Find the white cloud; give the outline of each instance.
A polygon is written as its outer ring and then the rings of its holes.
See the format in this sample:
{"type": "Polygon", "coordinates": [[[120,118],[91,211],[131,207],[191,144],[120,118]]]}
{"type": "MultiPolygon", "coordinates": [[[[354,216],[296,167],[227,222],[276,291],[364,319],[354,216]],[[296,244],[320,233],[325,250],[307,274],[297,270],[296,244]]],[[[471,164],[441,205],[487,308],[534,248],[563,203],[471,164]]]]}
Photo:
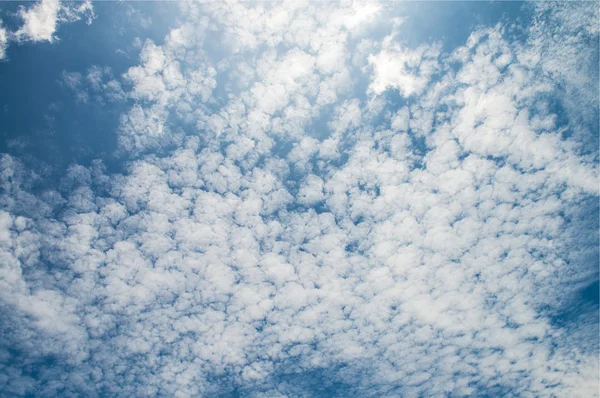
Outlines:
{"type": "MultiPolygon", "coordinates": [[[[13,364],[2,363],[4,374],[15,374],[20,362],[34,362],[50,353],[70,364],[62,379],[43,369],[37,381],[16,375],[21,385],[2,378],[3,389],[13,394],[43,393],[53,379],[57,388],[75,394],[85,391],[115,395],[214,396],[235,390],[248,396],[319,395],[313,381],[348,386],[347,396],[528,395],[595,396],[598,385],[597,345],[581,346],[553,317],[589,274],[576,253],[597,252],[597,245],[586,249],[575,231],[598,234],[582,207],[585,200],[597,201],[597,164],[577,150],[576,138],[564,139],[553,112],[538,103],[557,89],[527,53],[537,46],[509,42],[501,27],[482,28],[451,54],[442,54],[437,44],[409,48],[395,43],[397,35],[369,38],[372,44],[361,47],[372,68],[354,65],[349,45],[362,40],[357,8],[332,5],[185,3],[182,26],[172,29],[163,44],[145,41],[139,64],[126,72],[135,104],[122,115],[119,129],[121,150],[135,155],[124,174],[103,174],[99,168],[70,167],[59,190],[33,196],[26,183],[36,178],[11,156],[1,158],[0,239],[2,302],[24,332],[10,341],[25,346],[39,334],[39,346],[13,364]],[[380,95],[391,88],[413,99],[399,109],[380,95]],[[222,55],[205,52],[208,36],[222,47],[222,55]],[[231,74],[240,83],[220,86],[231,74]],[[365,84],[346,87],[358,75],[365,84]],[[204,15],[197,30],[191,22],[204,15]]],[[[94,67],[86,74],[64,74],[63,83],[104,93],[108,71],[94,67]]]]}
{"type": "MultiPolygon", "coordinates": [[[[416,51],[399,49],[393,50],[384,49],[383,51],[375,55],[369,56],[369,64],[373,66],[374,70],[374,78],[370,89],[376,94],[380,94],[388,88],[397,88],[404,96],[408,97],[414,94],[420,94],[428,84],[432,73],[435,69],[430,67],[431,60],[424,59],[423,53],[426,49],[417,49],[416,51]],[[422,64],[428,61],[425,65],[422,64]]],[[[435,59],[436,56],[435,52],[430,56],[435,59]]]]}
{"type": "Polygon", "coordinates": [[[306,179],[305,183],[301,187],[298,193],[298,203],[307,205],[311,205],[323,200],[324,200],[325,196],[323,194],[323,180],[317,176],[313,175],[309,175],[306,179]]]}
{"type": "Polygon", "coordinates": [[[71,22],[79,20],[82,16],[86,16],[89,23],[93,17],[93,8],[90,1],[86,1],[76,5],[64,5],[58,0],[41,0],[28,9],[22,8],[19,11],[19,15],[23,21],[23,25],[14,33],[15,37],[19,40],[40,41],[46,41],[53,42],[56,38],[55,33],[59,22],[71,22]]]}
{"type": "Polygon", "coordinates": [[[373,73],[369,89],[373,94],[378,95],[389,89],[398,89],[403,96],[408,97],[414,94],[419,95],[431,81],[432,76],[436,74],[440,67],[438,61],[440,54],[439,44],[435,43],[426,44],[413,49],[404,47],[395,40],[395,36],[400,36],[399,30],[404,22],[404,18],[394,18],[392,28],[393,33],[385,37],[381,42],[379,53],[371,54],[367,57],[368,65],[372,67],[373,73]]]}
{"type": "Polygon", "coordinates": [[[92,99],[101,104],[108,102],[124,102],[127,96],[123,90],[120,82],[115,79],[112,73],[111,68],[107,67],[102,68],[94,64],[85,75],[78,72],[70,72],[64,71],[61,75],[60,84],[65,86],[72,90],[77,101],[82,103],[86,103],[92,99]]]}
{"type": "Polygon", "coordinates": [[[7,31],[2,25],[0,19],[0,60],[4,59],[6,52],[7,44],[8,42],[7,31]]]}
{"type": "Polygon", "coordinates": [[[61,5],[58,0],[43,0],[28,9],[21,9],[19,14],[23,21],[23,25],[15,34],[17,38],[34,41],[53,41],[57,23],[58,15],[61,5]]]}
{"type": "Polygon", "coordinates": [[[22,6],[19,8],[18,15],[23,24],[15,31],[10,31],[3,27],[0,19],[0,60],[4,59],[8,45],[12,41],[24,42],[28,41],[37,42],[44,41],[53,42],[59,39],[55,34],[59,24],[78,21],[83,17],[87,18],[88,26],[95,17],[91,0],[87,0],[75,3],[64,3],[59,0],[40,0],[28,8],[22,6]]]}

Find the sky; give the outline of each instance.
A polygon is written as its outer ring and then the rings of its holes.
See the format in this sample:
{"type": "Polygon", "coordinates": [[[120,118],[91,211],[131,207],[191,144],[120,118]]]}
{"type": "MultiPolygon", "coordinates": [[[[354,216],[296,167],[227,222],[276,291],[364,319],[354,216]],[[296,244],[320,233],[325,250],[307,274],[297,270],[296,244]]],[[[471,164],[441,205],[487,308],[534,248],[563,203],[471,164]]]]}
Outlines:
{"type": "Polygon", "coordinates": [[[166,2],[42,0],[0,3],[0,397],[599,397],[599,364],[599,8],[596,2],[442,2],[172,1],[166,2]]]}

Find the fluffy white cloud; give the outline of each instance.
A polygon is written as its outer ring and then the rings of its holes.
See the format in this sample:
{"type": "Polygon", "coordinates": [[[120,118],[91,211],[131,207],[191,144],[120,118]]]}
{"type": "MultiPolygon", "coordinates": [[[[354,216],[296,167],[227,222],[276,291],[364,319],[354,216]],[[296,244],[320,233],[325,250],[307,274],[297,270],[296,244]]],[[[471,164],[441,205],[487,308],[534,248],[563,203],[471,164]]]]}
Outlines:
{"type": "Polygon", "coordinates": [[[19,38],[34,41],[53,41],[57,23],[58,15],[61,5],[58,0],[43,0],[28,9],[21,9],[19,14],[23,21],[23,26],[14,34],[19,38]]]}
{"type": "Polygon", "coordinates": [[[56,38],[54,35],[56,31],[58,23],[63,22],[71,22],[79,20],[83,16],[88,17],[88,24],[93,16],[93,9],[91,1],[86,1],[73,5],[69,4],[65,5],[58,0],[41,0],[28,9],[22,8],[19,11],[19,15],[23,21],[23,24],[14,34],[18,40],[43,41],[53,42],[56,38]]]}
{"type": "MultiPolygon", "coordinates": [[[[477,29],[466,43],[447,55],[433,42],[413,49],[399,43],[401,20],[390,21],[395,32],[369,32],[369,25],[387,17],[374,5],[253,4],[184,3],[181,26],[172,29],[162,44],[145,41],[139,63],[123,76],[132,89],[123,94],[136,102],[121,118],[119,133],[121,152],[133,155],[124,174],[107,174],[99,167],[71,166],[57,191],[35,192],[36,176],[11,156],[1,157],[0,236],[0,298],[9,323],[23,330],[19,336],[4,332],[19,355],[2,346],[2,389],[10,394],[151,396],[212,396],[235,392],[244,396],[420,396],[467,395],[598,396],[596,326],[574,320],[573,332],[556,320],[584,282],[598,277],[585,261],[598,254],[597,235],[597,224],[585,212],[597,212],[598,182],[597,160],[581,149],[579,134],[567,139],[557,117],[545,101],[558,92],[549,69],[532,59],[544,31],[538,24],[527,33],[531,41],[512,42],[501,26],[477,29]],[[399,107],[384,98],[391,90],[413,99],[399,107]],[[359,42],[364,61],[355,60],[349,50],[359,42]],[[43,363],[50,355],[58,364],[52,368],[43,363]],[[223,51],[205,51],[211,44],[223,51]],[[17,373],[26,364],[29,374],[17,373]]],[[[64,74],[64,85],[89,93],[106,93],[110,71],[94,67],[86,74],[64,74]]],[[[588,20],[559,8],[560,20],[589,27],[584,33],[598,39],[588,20]]],[[[578,49],[588,36],[571,42],[578,49]]]]}
{"type": "Polygon", "coordinates": [[[422,47],[415,49],[404,49],[398,46],[392,46],[384,45],[382,51],[374,55],[371,55],[368,59],[374,70],[374,77],[370,88],[376,94],[380,94],[384,91],[390,88],[397,88],[404,96],[408,97],[414,94],[421,94],[430,81],[431,77],[439,67],[436,60],[439,55],[439,50],[435,46],[429,47],[422,47]]]}
{"type": "Polygon", "coordinates": [[[21,6],[17,14],[21,21],[21,26],[15,31],[10,31],[2,26],[2,22],[0,19],[0,60],[5,58],[8,45],[10,41],[24,42],[28,41],[37,42],[44,41],[53,42],[57,40],[56,31],[60,23],[66,23],[78,21],[82,18],[86,18],[89,25],[94,17],[93,5],[90,0],[74,3],[65,3],[58,0],[41,0],[28,7],[21,6]]]}
{"type": "Polygon", "coordinates": [[[2,22],[0,19],[0,60],[4,59],[6,51],[8,40],[7,34],[7,30],[3,27],[1,23],[2,22]]]}

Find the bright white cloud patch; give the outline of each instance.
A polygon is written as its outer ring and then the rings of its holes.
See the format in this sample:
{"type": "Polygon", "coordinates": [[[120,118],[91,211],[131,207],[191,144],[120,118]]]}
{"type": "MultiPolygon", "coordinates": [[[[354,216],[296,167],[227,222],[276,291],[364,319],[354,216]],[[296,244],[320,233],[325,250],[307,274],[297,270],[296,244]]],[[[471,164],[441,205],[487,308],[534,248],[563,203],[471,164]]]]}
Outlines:
{"type": "Polygon", "coordinates": [[[34,4],[30,9],[21,9],[19,14],[23,21],[23,25],[15,34],[18,38],[22,38],[33,41],[53,41],[59,12],[61,5],[58,0],[44,0],[34,4]]]}
{"type": "Polygon", "coordinates": [[[2,60],[5,56],[7,45],[8,40],[7,36],[7,32],[5,28],[1,25],[1,19],[0,22],[0,60],[2,60]]]}
{"type": "Polygon", "coordinates": [[[430,81],[432,75],[436,72],[439,67],[437,60],[440,51],[434,46],[431,47],[425,46],[415,49],[404,49],[399,46],[389,46],[388,41],[392,38],[389,37],[384,40],[384,45],[382,51],[368,58],[369,63],[373,68],[373,80],[371,86],[371,90],[376,94],[380,94],[386,90],[392,88],[398,89],[404,96],[408,97],[414,94],[421,94],[430,81]]]}
{"type": "Polygon", "coordinates": [[[9,394],[111,396],[443,396],[598,396],[597,309],[566,316],[582,288],[597,280],[598,155],[581,138],[595,134],[588,113],[574,108],[575,96],[558,105],[560,95],[581,93],[580,81],[598,81],[597,68],[588,63],[576,74],[540,48],[560,46],[563,51],[597,51],[597,12],[539,6],[532,26],[522,26],[524,38],[515,41],[505,25],[476,28],[465,42],[449,52],[433,41],[412,47],[402,40],[402,12],[393,5],[351,5],[300,3],[182,3],[179,25],[172,28],[163,41],[141,41],[140,61],[117,80],[106,67],[62,74],[61,81],[84,103],[93,95],[112,101],[128,101],[117,132],[126,172],[111,175],[98,160],[89,167],[71,165],[55,189],[36,189],[41,177],[13,155],[0,157],[0,306],[3,316],[0,387],[9,394]],[[548,15],[571,28],[541,24],[548,15]],[[556,29],[563,33],[558,45],[548,33],[556,29]]]}
{"type": "Polygon", "coordinates": [[[58,39],[56,32],[60,24],[78,21],[84,17],[89,25],[94,17],[93,5],[90,0],[75,2],[62,2],[59,0],[39,0],[41,1],[28,3],[19,7],[17,14],[19,21],[19,28],[14,31],[10,31],[3,27],[0,20],[0,60],[4,59],[9,41],[25,42],[29,41],[34,42],[54,42],[58,39]]]}

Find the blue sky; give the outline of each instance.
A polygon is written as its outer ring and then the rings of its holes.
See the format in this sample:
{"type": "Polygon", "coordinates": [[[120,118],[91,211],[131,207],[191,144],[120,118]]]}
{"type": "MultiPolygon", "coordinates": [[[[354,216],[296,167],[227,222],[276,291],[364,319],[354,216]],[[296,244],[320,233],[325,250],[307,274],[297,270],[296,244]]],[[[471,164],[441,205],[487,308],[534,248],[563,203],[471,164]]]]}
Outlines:
{"type": "Polygon", "coordinates": [[[599,14],[596,2],[444,2],[66,2],[45,0],[0,3],[0,397],[394,397],[599,396],[599,197],[598,161],[599,14]]]}

